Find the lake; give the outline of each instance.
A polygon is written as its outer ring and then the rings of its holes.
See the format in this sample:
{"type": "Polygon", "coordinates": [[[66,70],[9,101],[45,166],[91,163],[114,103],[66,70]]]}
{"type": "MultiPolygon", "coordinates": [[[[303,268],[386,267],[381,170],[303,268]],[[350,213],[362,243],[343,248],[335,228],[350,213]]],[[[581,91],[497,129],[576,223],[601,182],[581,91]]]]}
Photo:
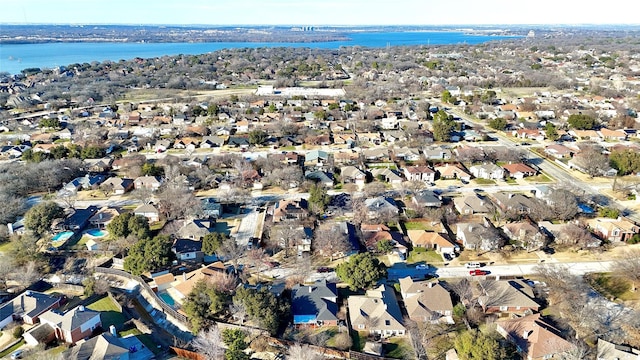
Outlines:
{"type": "Polygon", "coordinates": [[[241,42],[189,43],[66,43],[20,44],[0,45],[0,71],[15,74],[26,68],[52,68],[58,66],[64,66],[74,63],[89,63],[96,61],[130,59],[135,57],[152,58],[166,55],[189,54],[201,54],[227,48],[292,47],[300,47],[330,49],[337,49],[344,46],[381,47],[391,46],[416,45],[476,44],[490,41],[514,38],[516,36],[490,36],[444,31],[440,32],[430,31],[423,32],[361,32],[347,33],[351,40],[343,41],[308,43],[263,43],[241,42]]]}

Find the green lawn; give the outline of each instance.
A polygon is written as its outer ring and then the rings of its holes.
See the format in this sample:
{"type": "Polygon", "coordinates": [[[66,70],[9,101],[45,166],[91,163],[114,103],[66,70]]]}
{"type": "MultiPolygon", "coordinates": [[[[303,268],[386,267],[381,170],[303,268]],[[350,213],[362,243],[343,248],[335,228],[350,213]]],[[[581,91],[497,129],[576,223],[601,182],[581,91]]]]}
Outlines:
{"type": "Polygon", "coordinates": [[[517,185],[517,181],[515,179],[511,178],[507,178],[506,181],[508,184],[513,185],[517,185]]]}
{"type": "Polygon", "coordinates": [[[107,296],[103,297],[86,306],[90,309],[96,311],[100,311],[102,320],[103,328],[108,329],[111,325],[115,325],[117,329],[121,329],[125,321],[127,320],[120,310],[119,311],[116,305],[112,299],[107,296]]]}
{"type": "Polygon", "coordinates": [[[387,357],[399,359],[414,359],[414,351],[411,345],[406,338],[394,337],[389,340],[389,342],[383,345],[384,355],[387,357]]]}
{"type": "Polygon", "coordinates": [[[549,177],[544,174],[541,174],[536,176],[530,177],[526,177],[525,180],[527,180],[529,182],[541,183],[545,183],[554,182],[549,177]]]}
{"type": "Polygon", "coordinates": [[[364,331],[354,331],[352,332],[352,336],[353,344],[352,349],[356,351],[361,352],[364,348],[366,342],[368,338],[368,332],[364,331]]]}
{"type": "Polygon", "coordinates": [[[433,250],[428,250],[421,248],[415,248],[410,253],[407,260],[407,264],[420,263],[420,262],[433,263],[439,263],[443,262],[442,256],[437,253],[433,250]]]}
{"type": "Polygon", "coordinates": [[[5,241],[7,242],[0,243],[0,252],[2,253],[6,253],[10,251],[14,248],[14,243],[11,241],[5,241]]]}
{"type": "Polygon", "coordinates": [[[494,180],[488,179],[477,178],[472,180],[473,181],[478,185],[494,185],[496,184],[494,180]]]}
{"type": "Polygon", "coordinates": [[[0,352],[0,358],[3,358],[19,348],[20,347],[25,344],[24,338],[17,343],[9,348],[2,352],[0,352]]]}
{"type": "Polygon", "coordinates": [[[405,222],[404,225],[406,230],[428,230],[428,226],[426,223],[422,222],[417,222],[413,221],[415,222],[405,222]]]}

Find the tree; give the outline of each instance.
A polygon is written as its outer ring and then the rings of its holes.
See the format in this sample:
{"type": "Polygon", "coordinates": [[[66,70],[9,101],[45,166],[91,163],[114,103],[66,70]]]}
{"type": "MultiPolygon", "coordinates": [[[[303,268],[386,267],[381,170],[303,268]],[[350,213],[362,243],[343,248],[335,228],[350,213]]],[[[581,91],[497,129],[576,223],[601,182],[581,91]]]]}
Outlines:
{"type": "Polygon", "coordinates": [[[207,113],[209,116],[213,116],[217,115],[219,110],[219,106],[217,104],[213,103],[211,104],[209,104],[207,108],[207,113]]]}
{"type": "Polygon", "coordinates": [[[441,98],[442,102],[447,103],[451,103],[455,101],[455,97],[453,97],[451,93],[447,90],[444,90],[441,94],[441,98]]]}
{"type": "Polygon", "coordinates": [[[204,360],[217,360],[221,359],[224,353],[224,350],[222,346],[222,335],[218,326],[213,326],[206,330],[200,330],[195,338],[191,340],[191,345],[199,354],[205,358],[204,360]]]}
{"type": "Polygon", "coordinates": [[[634,151],[630,150],[625,150],[621,151],[612,151],[609,157],[610,163],[612,167],[618,170],[618,175],[627,175],[632,173],[636,173],[640,172],[640,154],[634,151]]]}
{"type": "Polygon", "coordinates": [[[267,289],[263,287],[258,290],[254,289],[240,287],[236,292],[233,298],[234,304],[241,304],[246,310],[249,319],[255,323],[260,327],[268,331],[272,334],[276,333],[281,324],[289,323],[290,311],[290,306],[287,300],[277,297],[267,289]]]}
{"type": "Polygon", "coordinates": [[[601,217],[616,219],[618,218],[620,214],[620,210],[610,207],[601,207],[598,211],[598,215],[601,217]]]}
{"type": "Polygon", "coordinates": [[[596,124],[596,119],[588,115],[584,114],[573,114],[568,117],[568,122],[570,126],[576,129],[583,130],[589,130],[594,128],[596,124]]]}
{"type": "Polygon", "coordinates": [[[192,331],[196,333],[206,326],[212,318],[222,313],[229,301],[228,295],[218,290],[211,286],[204,280],[199,280],[194,286],[192,290],[187,297],[184,303],[184,310],[188,317],[191,324],[192,331]]]}
{"type": "Polygon", "coordinates": [[[433,126],[433,132],[434,140],[442,142],[448,142],[451,137],[451,133],[457,126],[452,116],[447,115],[447,114],[444,110],[440,110],[434,115],[433,126]]]}
{"type": "Polygon", "coordinates": [[[394,246],[391,240],[381,240],[376,244],[376,248],[379,253],[383,254],[387,254],[393,250],[394,246]]]}
{"type": "Polygon", "coordinates": [[[38,245],[38,239],[34,236],[29,234],[25,234],[17,237],[12,240],[13,246],[10,252],[11,257],[13,260],[14,264],[20,266],[28,263],[34,260],[38,261],[42,258],[42,254],[38,245]]]}
{"type": "Polygon", "coordinates": [[[150,230],[148,220],[147,218],[141,215],[135,215],[131,213],[123,213],[113,218],[113,220],[107,225],[107,229],[112,236],[125,238],[131,235],[139,239],[149,238],[150,230]]]}
{"type": "Polygon", "coordinates": [[[500,355],[500,345],[494,338],[476,330],[467,330],[455,338],[454,346],[461,360],[497,360],[502,358],[500,355]]]}
{"type": "Polygon", "coordinates": [[[490,120],[488,124],[490,126],[489,127],[493,128],[493,129],[502,131],[506,128],[507,124],[507,123],[506,119],[502,118],[499,118],[501,117],[490,120]]]}
{"type": "Polygon", "coordinates": [[[625,251],[619,260],[614,263],[612,267],[612,271],[617,275],[627,279],[632,283],[632,288],[635,290],[640,282],[640,250],[636,249],[625,251]]]}
{"type": "Polygon", "coordinates": [[[313,242],[314,251],[315,251],[324,256],[329,256],[331,261],[333,261],[333,256],[341,253],[345,253],[351,249],[347,235],[341,228],[340,223],[323,223],[318,227],[314,233],[315,238],[313,242]]]}
{"type": "Polygon", "coordinates": [[[545,134],[548,139],[552,141],[555,141],[560,137],[554,124],[550,122],[545,123],[545,134]]]}
{"type": "Polygon", "coordinates": [[[139,275],[147,271],[155,270],[169,265],[173,259],[174,255],[171,250],[171,242],[169,236],[165,235],[159,235],[151,239],[145,237],[130,247],[129,253],[124,262],[124,269],[135,275],[139,275]]]}
{"type": "Polygon", "coordinates": [[[255,129],[251,131],[250,131],[248,135],[249,143],[252,145],[263,145],[266,140],[267,140],[269,135],[263,130],[261,129],[255,129]]]}
{"type": "Polygon", "coordinates": [[[309,345],[305,344],[296,343],[288,349],[289,354],[287,359],[294,360],[320,360],[324,358],[312,350],[309,345]]]}
{"type": "Polygon", "coordinates": [[[328,194],[326,189],[321,185],[317,184],[313,184],[310,189],[310,194],[308,202],[310,211],[315,214],[322,214],[325,210],[330,201],[330,198],[328,194]]]}
{"type": "Polygon", "coordinates": [[[246,333],[241,330],[235,329],[225,329],[222,333],[222,337],[224,342],[227,346],[227,350],[225,352],[225,360],[249,360],[250,357],[244,351],[248,346],[245,341],[246,333]]]}
{"type": "Polygon", "coordinates": [[[60,121],[56,118],[47,118],[49,119],[44,119],[40,121],[39,125],[41,126],[39,127],[46,128],[59,129],[61,126],[60,121]]]}
{"type": "Polygon", "coordinates": [[[221,248],[224,242],[230,238],[226,234],[217,232],[212,232],[205,235],[202,240],[202,250],[204,254],[208,255],[212,255],[218,252],[221,248]]]}
{"type": "Polygon", "coordinates": [[[594,146],[590,146],[578,154],[573,158],[574,163],[579,167],[587,174],[592,177],[603,175],[606,170],[610,169],[608,158],[603,154],[601,150],[594,146]]]}
{"type": "Polygon", "coordinates": [[[554,189],[549,196],[547,204],[548,206],[549,215],[548,219],[555,219],[564,221],[572,219],[578,214],[578,203],[576,195],[570,191],[565,189],[554,189]]]}
{"type": "Polygon", "coordinates": [[[24,219],[25,227],[33,232],[37,237],[49,231],[54,220],[57,219],[62,218],[64,215],[63,209],[54,202],[48,201],[46,202],[42,202],[35,205],[26,212],[24,219]]]}
{"type": "Polygon", "coordinates": [[[164,175],[164,171],[162,167],[151,163],[144,163],[141,168],[141,171],[142,175],[149,176],[160,176],[164,175]]]}
{"type": "Polygon", "coordinates": [[[13,223],[20,215],[24,214],[27,209],[27,203],[25,198],[23,197],[3,192],[0,192],[0,204],[3,204],[0,208],[0,224],[4,224],[13,223]]]}
{"type": "Polygon", "coordinates": [[[369,253],[360,253],[353,256],[346,262],[339,264],[336,269],[337,276],[343,281],[347,283],[352,290],[363,289],[367,289],[374,286],[380,278],[386,276],[387,271],[385,266],[379,260],[369,253]]]}

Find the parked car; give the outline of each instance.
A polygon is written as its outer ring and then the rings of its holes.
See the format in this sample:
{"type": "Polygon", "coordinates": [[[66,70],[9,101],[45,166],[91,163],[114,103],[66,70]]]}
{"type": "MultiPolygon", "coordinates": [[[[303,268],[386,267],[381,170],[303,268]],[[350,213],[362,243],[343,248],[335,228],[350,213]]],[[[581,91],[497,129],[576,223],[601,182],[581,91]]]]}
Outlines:
{"type": "Polygon", "coordinates": [[[465,267],[471,269],[476,269],[482,267],[482,264],[478,262],[469,262],[465,264],[465,267]]]}
{"type": "Polygon", "coordinates": [[[317,270],[318,273],[324,273],[333,271],[333,269],[328,267],[319,267],[317,270]]]}
{"type": "Polygon", "coordinates": [[[445,260],[449,261],[453,260],[453,258],[452,254],[448,253],[444,253],[443,256],[445,260]]]}
{"type": "Polygon", "coordinates": [[[414,267],[417,269],[424,270],[429,268],[429,265],[427,264],[419,264],[414,267]]]}
{"type": "Polygon", "coordinates": [[[478,276],[487,275],[489,272],[485,270],[475,269],[469,272],[471,276],[478,276]]]}
{"type": "Polygon", "coordinates": [[[21,359],[23,355],[23,350],[17,350],[12,353],[11,354],[10,359],[12,360],[21,359]]]}

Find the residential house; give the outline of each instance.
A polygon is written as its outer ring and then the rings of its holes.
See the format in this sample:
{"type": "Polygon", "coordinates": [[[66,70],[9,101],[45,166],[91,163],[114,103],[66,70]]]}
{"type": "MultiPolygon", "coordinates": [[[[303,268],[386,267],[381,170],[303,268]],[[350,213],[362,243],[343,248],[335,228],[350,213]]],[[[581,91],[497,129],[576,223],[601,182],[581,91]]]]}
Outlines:
{"type": "Polygon", "coordinates": [[[310,180],[323,186],[328,188],[332,188],[334,184],[333,175],[332,173],[327,172],[319,170],[315,170],[313,171],[307,171],[305,174],[305,179],[310,180]]]}
{"type": "Polygon", "coordinates": [[[313,285],[305,285],[297,284],[291,288],[291,309],[293,316],[293,325],[322,326],[336,326],[338,321],[337,314],[338,310],[337,297],[337,288],[335,283],[327,283],[325,279],[315,281],[313,285]]]}
{"type": "Polygon", "coordinates": [[[76,178],[64,186],[64,190],[70,192],[74,192],[80,190],[89,190],[99,186],[107,178],[103,175],[99,174],[95,175],[90,175],[88,174],[84,176],[76,178]]]}
{"type": "Polygon", "coordinates": [[[456,224],[456,237],[457,241],[461,242],[465,248],[475,250],[492,251],[501,248],[504,242],[500,235],[491,222],[484,216],[482,223],[460,223],[456,224]]]}
{"type": "Polygon", "coordinates": [[[553,144],[545,147],[544,152],[549,155],[559,159],[568,158],[572,157],[574,152],[574,151],[563,145],[559,144],[553,144]]]}
{"type": "Polygon", "coordinates": [[[250,145],[248,138],[244,137],[234,136],[230,136],[228,139],[227,143],[229,147],[244,149],[248,149],[250,145]]]}
{"type": "Polygon", "coordinates": [[[357,136],[353,134],[341,133],[337,134],[333,134],[333,143],[337,145],[348,145],[348,147],[353,147],[357,141],[357,136]]]}
{"type": "Polygon", "coordinates": [[[576,239],[572,232],[566,230],[574,226],[580,226],[580,225],[569,223],[557,224],[547,221],[540,221],[538,224],[539,228],[556,243],[561,244],[576,244],[581,247],[586,248],[595,248],[601,245],[602,241],[590,232],[585,233],[589,237],[581,237],[580,239],[576,239]]]}
{"type": "Polygon", "coordinates": [[[63,314],[54,310],[50,310],[40,316],[41,323],[49,325],[53,330],[57,339],[66,343],[73,344],[92,335],[93,331],[102,326],[101,317],[100,312],[87,309],[82,305],[79,305],[63,314]]]}
{"type": "Polygon", "coordinates": [[[137,178],[134,181],[134,188],[137,189],[144,189],[154,191],[158,190],[161,184],[157,177],[145,175],[137,178]]]}
{"type": "Polygon", "coordinates": [[[160,214],[159,211],[154,205],[150,204],[143,204],[138,207],[134,210],[134,214],[146,217],[149,221],[150,222],[158,222],[160,218],[160,214]]]}
{"type": "Polygon", "coordinates": [[[525,164],[521,163],[515,163],[513,164],[509,164],[503,165],[503,169],[505,170],[507,175],[513,178],[518,179],[523,179],[524,177],[536,175],[537,171],[529,166],[525,164]]]}
{"type": "Polygon", "coordinates": [[[353,183],[361,187],[365,185],[367,174],[358,168],[354,166],[346,166],[341,169],[340,177],[343,183],[353,183]]]}
{"type": "Polygon", "coordinates": [[[496,322],[496,330],[510,342],[514,344],[519,354],[526,360],[543,360],[555,358],[562,358],[570,352],[576,347],[561,336],[561,331],[548,322],[539,314],[534,314],[523,317],[510,319],[502,319],[496,322]]]}
{"type": "Polygon", "coordinates": [[[200,148],[219,148],[223,146],[225,141],[223,137],[217,136],[213,135],[215,136],[204,136],[200,144],[200,148]]]}
{"type": "Polygon", "coordinates": [[[205,217],[214,218],[219,218],[222,214],[223,210],[222,208],[222,204],[218,203],[215,198],[203,198],[201,202],[203,213],[205,217]]]}
{"type": "Polygon", "coordinates": [[[452,153],[450,149],[438,146],[429,147],[423,148],[423,154],[427,160],[431,160],[435,161],[442,160],[448,160],[452,158],[452,153]]]}
{"type": "Polygon", "coordinates": [[[587,222],[588,227],[598,236],[602,239],[612,242],[625,242],[632,238],[636,234],[640,234],[640,227],[623,217],[618,217],[617,219],[603,218],[599,218],[589,219],[587,222]]]}
{"type": "Polygon", "coordinates": [[[278,246],[288,251],[290,249],[295,250],[300,257],[305,253],[311,252],[311,247],[313,240],[313,231],[311,228],[298,225],[278,224],[273,226],[271,230],[271,239],[277,241],[278,246]]]}
{"type": "Polygon", "coordinates": [[[371,168],[370,171],[373,177],[384,181],[393,185],[399,186],[404,180],[396,171],[388,168],[371,168]]]}
{"type": "Polygon", "coordinates": [[[150,349],[146,348],[135,335],[128,335],[122,338],[114,336],[109,333],[104,333],[86,341],[79,343],[75,346],[70,348],[62,353],[62,358],[69,360],[94,360],[98,359],[119,360],[149,360],[155,358],[150,349]],[[135,353],[130,352],[135,349],[135,353]]]}
{"type": "MultiPolygon", "coordinates": [[[[108,157],[103,158],[95,159],[87,159],[83,160],[83,162],[88,171],[95,173],[101,173],[106,172],[110,170],[114,160],[108,157]]],[[[116,147],[112,145],[114,149],[116,147]]]]}
{"type": "Polygon", "coordinates": [[[279,222],[285,220],[300,220],[304,219],[308,217],[308,202],[304,199],[284,199],[277,202],[272,210],[273,214],[273,222],[279,222]]]}
{"type": "Polygon", "coordinates": [[[443,166],[436,166],[434,169],[440,179],[447,180],[454,179],[458,179],[464,182],[468,182],[471,180],[471,176],[462,165],[458,164],[447,164],[443,166]]]}
{"type": "Polygon", "coordinates": [[[435,180],[435,171],[427,166],[406,166],[403,170],[405,177],[408,181],[421,181],[429,183],[433,183],[435,180]]]}
{"type": "Polygon", "coordinates": [[[185,239],[200,240],[209,233],[210,233],[212,228],[215,221],[207,220],[194,220],[185,222],[183,226],[179,229],[176,235],[181,238],[185,239]]]}
{"type": "Polygon", "coordinates": [[[387,149],[381,148],[374,148],[372,149],[366,149],[362,150],[362,156],[365,162],[390,162],[389,152],[387,149]]]}
{"type": "Polygon", "coordinates": [[[494,201],[494,202],[503,212],[507,212],[517,214],[526,214],[530,213],[531,209],[535,207],[534,201],[522,194],[516,193],[495,193],[491,195],[494,201]]]}
{"type": "Polygon", "coordinates": [[[161,153],[166,151],[171,147],[171,143],[169,140],[165,139],[160,139],[155,142],[155,143],[153,147],[154,152],[161,153]]]}
{"type": "Polygon", "coordinates": [[[576,139],[582,140],[586,140],[601,141],[602,139],[600,134],[595,130],[583,130],[571,129],[573,130],[569,130],[569,134],[572,136],[576,139]]]}
{"type": "Polygon", "coordinates": [[[528,251],[536,250],[546,245],[548,238],[547,240],[546,234],[541,231],[539,227],[527,221],[521,221],[507,224],[502,227],[504,234],[520,246],[528,251]]]}
{"type": "Polygon", "coordinates": [[[37,324],[40,316],[51,309],[58,308],[61,304],[62,298],[29,290],[26,291],[5,303],[0,306],[0,329],[4,329],[8,325],[16,321],[21,321],[29,325],[37,324]]]}
{"type": "Polygon", "coordinates": [[[640,359],[640,349],[632,348],[631,346],[623,345],[618,345],[599,338],[597,343],[597,347],[596,354],[597,360],[636,360],[640,359]]]}
{"type": "Polygon", "coordinates": [[[457,197],[453,198],[454,205],[457,211],[462,215],[467,215],[482,214],[487,215],[493,213],[495,208],[491,202],[487,198],[482,196],[478,194],[474,194],[463,197],[457,197]]]}
{"type": "Polygon", "coordinates": [[[396,215],[400,212],[394,200],[386,197],[378,196],[378,197],[366,199],[364,204],[368,212],[368,218],[375,218],[379,216],[385,214],[396,215]]]}
{"type": "Polygon", "coordinates": [[[544,132],[540,130],[536,129],[528,129],[524,128],[526,129],[519,129],[512,131],[512,136],[522,139],[530,139],[538,141],[544,141],[545,137],[544,132]]]}
{"type": "Polygon", "coordinates": [[[113,176],[104,181],[100,186],[106,191],[111,192],[115,195],[121,195],[133,189],[134,185],[134,180],[130,179],[113,176]]]}
{"type": "Polygon", "coordinates": [[[119,209],[110,207],[103,207],[89,218],[89,223],[92,227],[100,229],[106,229],[107,225],[117,216],[121,213],[119,209]]]}
{"type": "Polygon", "coordinates": [[[183,261],[202,262],[204,257],[202,250],[202,241],[188,238],[178,238],[174,240],[174,241],[170,250],[175,254],[178,261],[183,261]]]}
{"type": "Polygon", "coordinates": [[[326,165],[329,159],[329,155],[326,151],[318,150],[313,150],[306,153],[304,163],[305,166],[316,166],[320,167],[326,165]]]}
{"type": "Polygon", "coordinates": [[[405,335],[406,331],[402,318],[402,314],[393,289],[387,285],[383,284],[376,288],[367,291],[365,295],[355,295],[348,297],[348,309],[350,322],[351,326],[354,331],[367,331],[371,334],[377,334],[386,337],[398,335],[405,335]]]}
{"type": "Polygon", "coordinates": [[[409,148],[406,147],[402,148],[396,148],[392,150],[393,154],[396,159],[396,160],[413,161],[418,161],[423,159],[423,157],[420,153],[419,149],[415,148],[409,148]]]}
{"type": "Polygon", "coordinates": [[[460,247],[456,244],[449,240],[448,235],[445,233],[432,232],[424,230],[407,230],[407,236],[414,247],[432,249],[441,254],[453,254],[460,251],[460,247]]]}
{"type": "Polygon", "coordinates": [[[440,207],[442,204],[442,199],[440,196],[429,190],[421,190],[411,198],[412,202],[418,206],[423,207],[440,207]]]}
{"type": "Polygon", "coordinates": [[[97,213],[98,209],[97,207],[92,205],[87,208],[81,209],[76,208],[75,210],[60,223],[56,226],[65,230],[71,230],[75,232],[79,231],[83,229],[89,224],[89,220],[93,215],[97,213]]]}
{"type": "Polygon", "coordinates": [[[414,282],[410,275],[399,280],[400,290],[409,319],[417,322],[442,323],[453,324],[453,304],[450,293],[442,285],[439,281],[422,281],[414,282]]]}
{"type": "Polygon", "coordinates": [[[511,280],[496,280],[484,282],[480,287],[481,294],[478,298],[478,302],[486,313],[518,314],[519,315],[528,314],[534,311],[538,311],[540,306],[535,300],[534,292],[532,287],[522,280],[517,279],[511,280]]]}
{"type": "Polygon", "coordinates": [[[407,248],[402,233],[395,231],[391,231],[385,224],[361,224],[361,231],[364,243],[368,251],[377,251],[377,244],[381,241],[391,241],[395,248],[399,250],[400,252],[405,253],[407,248]]]}
{"type": "Polygon", "coordinates": [[[180,275],[174,277],[173,286],[167,289],[173,298],[179,303],[183,303],[192,291],[194,286],[201,280],[209,281],[218,277],[225,276],[230,270],[230,268],[225,266],[221,261],[216,261],[216,262],[189,272],[185,272],[180,275]]]}
{"type": "Polygon", "coordinates": [[[358,142],[363,143],[371,143],[375,145],[380,145],[382,142],[382,138],[380,134],[378,133],[357,133],[357,136],[358,142]]]}
{"type": "Polygon", "coordinates": [[[477,178],[488,179],[504,179],[504,169],[492,163],[488,164],[478,165],[471,166],[469,170],[473,176],[477,178]]]}
{"type": "Polygon", "coordinates": [[[626,140],[627,136],[627,134],[622,130],[611,130],[606,128],[602,128],[598,131],[600,136],[600,137],[604,139],[604,140],[617,141],[622,141],[626,140]]]}

